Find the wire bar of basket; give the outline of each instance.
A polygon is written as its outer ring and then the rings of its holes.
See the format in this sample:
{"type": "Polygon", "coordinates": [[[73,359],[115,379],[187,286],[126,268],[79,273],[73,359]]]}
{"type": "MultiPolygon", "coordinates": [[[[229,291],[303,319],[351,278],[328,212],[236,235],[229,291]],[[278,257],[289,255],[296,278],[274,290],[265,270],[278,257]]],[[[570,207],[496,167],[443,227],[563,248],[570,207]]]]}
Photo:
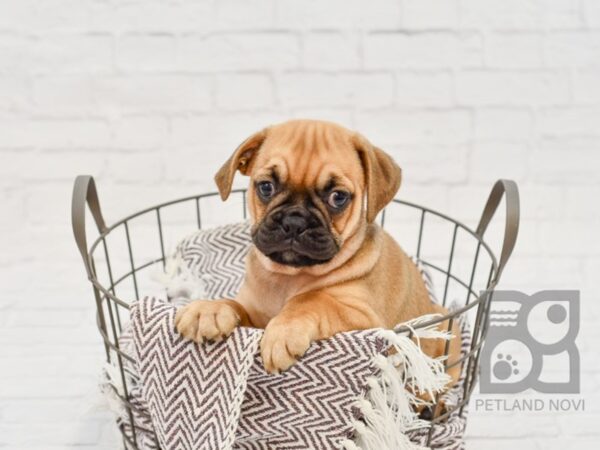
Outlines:
{"type": "Polygon", "coordinates": [[[446,307],[448,290],[452,267],[454,256],[455,247],[458,227],[455,223],[454,227],[452,240],[446,273],[446,277],[443,297],[442,306],[446,307]]]}
{"type": "Polygon", "coordinates": [[[139,300],[139,293],[134,261],[131,243],[131,239],[129,229],[128,221],[125,221],[124,224],[127,244],[130,264],[132,271],[132,276],[135,295],[136,300],[139,300]]]}
{"type": "Polygon", "coordinates": [[[160,247],[161,252],[161,256],[163,268],[164,270],[166,263],[165,251],[164,247],[163,230],[161,216],[160,212],[160,208],[156,208],[156,214],[158,230],[160,247]]]}

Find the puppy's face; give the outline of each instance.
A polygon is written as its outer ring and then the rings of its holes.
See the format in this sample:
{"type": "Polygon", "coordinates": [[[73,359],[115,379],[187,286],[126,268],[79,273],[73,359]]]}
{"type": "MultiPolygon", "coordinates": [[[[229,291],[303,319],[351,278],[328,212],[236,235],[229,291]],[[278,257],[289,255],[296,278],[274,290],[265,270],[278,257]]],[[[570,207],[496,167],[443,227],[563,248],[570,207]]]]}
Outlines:
{"type": "Polygon", "coordinates": [[[275,127],[270,130],[256,158],[249,194],[250,211],[254,220],[253,241],[258,249],[276,263],[294,266],[307,266],[326,263],[335,256],[348,236],[354,232],[360,221],[364,189],[364,175],[359,157],[351,142],[349,133],[337,127],[317,122],[302,122],[275,127]]]}
{"type": "Polygon", "coordinates": [[[400,184],[400,170],[388,155],[370,145],[364,138],[338,125],[317,121],[297,120],[270,127],[248,138],[237,150],[215,177],[223,199],[228,196],[235,171],[239,170],[252,178],[248,192],[248,204],[252,219],[252,238],[257,249],[277,265],[302,267],[326,264],[337,254],[366,221],[372,221],[380,209],[392,199],[400,184]]]}

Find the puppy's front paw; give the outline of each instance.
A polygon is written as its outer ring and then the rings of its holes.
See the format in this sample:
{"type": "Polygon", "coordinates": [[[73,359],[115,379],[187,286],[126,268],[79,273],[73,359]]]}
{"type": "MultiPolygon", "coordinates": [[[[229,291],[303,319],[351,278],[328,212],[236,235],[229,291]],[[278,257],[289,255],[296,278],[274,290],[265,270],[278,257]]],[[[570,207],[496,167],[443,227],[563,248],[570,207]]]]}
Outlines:
{"type": "Polygon", "coordinates": [[[287,369],[295,363],[297,359],[303,355],[309,347],[313,338],[314,334],[315,325],[307,321],[295,320],[290,321],[276,317],[270,321],[265,330],[261,343],[261,354],[265,370],[270,373],[278,373],[287,369]]]}
{"type": "Polygon", "coordinates": [[[199,342],[206,340],[220,340],[230,334],[240,322],[240,317],[233,307],[225,302],[219,301],[212,301],[198,300],[189,304],[177,311],[175,322],[177,330],[186,338],[199,342]]]}

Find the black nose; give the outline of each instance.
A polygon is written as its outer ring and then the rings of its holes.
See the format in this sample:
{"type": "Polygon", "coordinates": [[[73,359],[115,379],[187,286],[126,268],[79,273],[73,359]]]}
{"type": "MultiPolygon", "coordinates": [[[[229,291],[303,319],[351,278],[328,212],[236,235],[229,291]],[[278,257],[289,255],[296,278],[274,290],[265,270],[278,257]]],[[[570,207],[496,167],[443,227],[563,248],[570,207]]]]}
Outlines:
{"type": "Polygon", "coordinates": [[[286,234],[293,236],[297,236],[308,228],[309,223],[310,213],[302,208],[295,208],[284,212],[281,221],[281,226],[286,234]]]}

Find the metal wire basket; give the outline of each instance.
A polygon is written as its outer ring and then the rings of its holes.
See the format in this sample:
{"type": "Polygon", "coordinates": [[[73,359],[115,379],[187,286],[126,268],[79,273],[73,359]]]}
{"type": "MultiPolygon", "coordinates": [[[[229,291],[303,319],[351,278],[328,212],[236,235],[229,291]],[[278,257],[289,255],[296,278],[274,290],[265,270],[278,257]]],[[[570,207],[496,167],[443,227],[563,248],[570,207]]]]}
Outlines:
{"type": "MultiPolygon", "coordinates": [[[[245,190],[235,190],[227,204],[220,206],[217,193],[200,194],[178,199],[139,211],[107,226],[102,215],[94,179],[90,176],[78,176],[75,182],[72,201],[72,225],[77,246],[82,256],[87,276],[92,285],[97,312],[97,324],[105,347],[107,362],[114,364],[119,368],[123,391],[117,394],[127,410],[129,424],[121,422],[119,426],[126,448],[139,449],[135,439],[136,424],[134,418],[135,406],[130,400],[125,367],[126,362],[134,359],[120,348],[119,339],[127,318],[129,306],[144,293],[142,274],[152,268],[164,267],[168,256],[167,246],[169,237],[180,239],[186,230],[199,229],[219,224],[219,220],[229,222],[247,218],[245,190]],[[86,204],[94,219],[99,235],[88,248],[85,225],[86,204]],[[206,213],[211,206],[211,215],[206,213]]],[[[377,220],[396,238],[407,252],[412,253],[433,274],[435,286],[443,289],[439,300],[445,307],[451,298],[455,301],[455,307],[450,315],[420,325],[425,326],[449,319],[449,329],[460,316],[466,317],[471,324],[471,347],[457,363],[466,371],[462,399],[455,407],[434,418],[428,431],[427,445],[429,446],[434,428],[445,421],[456,410],[462,416],[477,381],[480,351],[487,333],[490,307],[494,290],[516,243],[519,223],[519,197],[517,185],[511,180],[498,180],[492,189],[478,225],[474,230],[444,214],[403,200],[395,199],[381,214],[377,220]],[[499,259],[484,239],[484,235],[503,197],[505,198],[506,216],[499,259]]]]}

